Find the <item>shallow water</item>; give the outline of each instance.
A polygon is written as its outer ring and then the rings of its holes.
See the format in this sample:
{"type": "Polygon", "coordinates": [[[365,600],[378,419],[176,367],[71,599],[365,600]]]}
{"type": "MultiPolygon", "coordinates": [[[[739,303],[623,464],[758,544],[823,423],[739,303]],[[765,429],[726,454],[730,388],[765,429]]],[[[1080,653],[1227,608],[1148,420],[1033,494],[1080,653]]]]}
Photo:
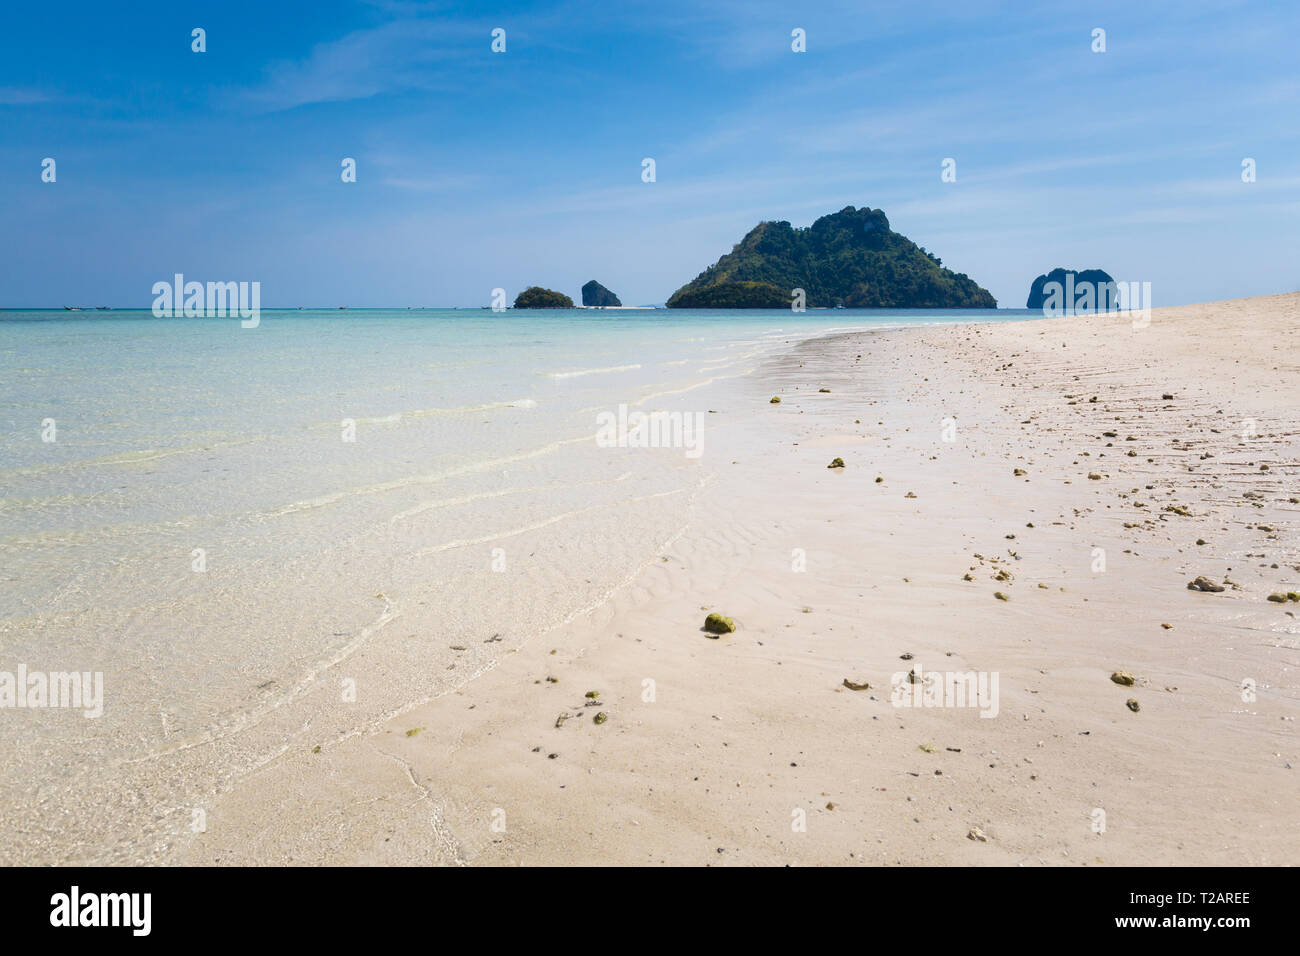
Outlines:
{"type": "Polygon", "coordinates": [[[791,343],[833,330],[1030,317],[1017,312],[494,312],[474,310],[264,311],[258,328],[242,329],[237,319],[155,319],[149,312],[0,312],[0,670],[103,672],[104,714],[92,720],[69,708],[0,709],[0,793],[2,862],[109,862],[159,858],[192,807],[282,751],[342,738],[465,682],[506,652],[598,604],[665,546],[688,520],[691,498],[714,471],[707,423],[698,458],[681,448],[610,448],[597,443],[598,415],[619,408],[704,415],[727,389],[762,387],[747,376],[791,343]]]}

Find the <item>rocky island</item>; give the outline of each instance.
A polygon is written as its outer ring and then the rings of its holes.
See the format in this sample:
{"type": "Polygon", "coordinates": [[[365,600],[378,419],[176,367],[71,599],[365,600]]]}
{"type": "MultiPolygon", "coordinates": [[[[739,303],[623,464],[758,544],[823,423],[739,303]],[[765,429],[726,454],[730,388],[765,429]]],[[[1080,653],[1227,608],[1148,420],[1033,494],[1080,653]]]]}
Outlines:
{"type": "Polygon", "coordinates": [[[516,297],[513,307],[519,309],[570,308],[574,307],[573,300],[565,294],[538,286],[533,286],[526,289],[516,297]]]}
{"type": "Polygon", "coordinates": [[[617,295],[593,279],[582,286],[581,291],[582,306],[587,307],[621,307],[621,302],[617,295]]]}
{"type": "Polygon", "coordinates": [[[892,229],[883,210],[851,207],[819,218],[808,228],[795,228],[787,221],[759,223],[728,253],[668,299],[668,308],[790,308],[797,288],[804,290],[806,307],[889,308],[996,308],[995,298],[966,275],[945,269],[940,259],[892,229]]]}
{"type": "MultiPolygon", "coordinates": [[[[1026,305],[1027,309],[1042,310],[1049,299],[1050,290],[1046,288],[1049,283],[1058,283],[1057,296],[1068,288],[1072,291],[1089,285],[1094,292],[1094,300],[1100,302],[1099,289],[1115,290],[1115,284],[1113,278],[1103,270],[1095,269],[1076,271],[1059,267],[1046,274],[1040,275],[1033,281],[1026,305]]],[[[1067,295],[1068,304],[1073,306],[1075,299],[1074,295],[1067,295]]],[[[1098,307],[1102,312],[1107,309],[1098,307]]]]}

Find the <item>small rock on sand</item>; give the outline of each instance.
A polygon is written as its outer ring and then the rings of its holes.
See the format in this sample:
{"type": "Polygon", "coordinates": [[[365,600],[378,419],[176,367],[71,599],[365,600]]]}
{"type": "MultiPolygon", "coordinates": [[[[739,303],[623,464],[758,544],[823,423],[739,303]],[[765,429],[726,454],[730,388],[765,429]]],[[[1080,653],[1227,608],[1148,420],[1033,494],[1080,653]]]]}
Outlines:
{"type": "Polygon", "coordinates": [[[704,625],[704,629],[710,633],[719,634],[734,632],[736,629],[733,619],[723,616],[715,612],[711,612],[706,618],[704,625]]]}

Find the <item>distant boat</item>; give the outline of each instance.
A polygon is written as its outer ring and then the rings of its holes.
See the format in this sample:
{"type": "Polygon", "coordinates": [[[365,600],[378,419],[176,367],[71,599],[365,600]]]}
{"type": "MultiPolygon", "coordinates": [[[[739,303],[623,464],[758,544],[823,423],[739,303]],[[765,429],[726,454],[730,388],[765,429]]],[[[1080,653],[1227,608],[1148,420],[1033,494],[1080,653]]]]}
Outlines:
{"type": "Polygon", "coordinates": [[[64,305],[64,309],[68,311],[83,311],[82,307],[72,307],[64,305]]]}
{"type": "Polygon", "coordinates": [[[107,306],[101,306],[100,307],[96,307],[95,306],[96,310],[102,311],[106,311],[111,309],[107,306]]]}
{"type": "Polygon", "coordinates": [[[349,308],[346,306],[341,306],[337,308],[340,310],[346,310],[349,308]]]}

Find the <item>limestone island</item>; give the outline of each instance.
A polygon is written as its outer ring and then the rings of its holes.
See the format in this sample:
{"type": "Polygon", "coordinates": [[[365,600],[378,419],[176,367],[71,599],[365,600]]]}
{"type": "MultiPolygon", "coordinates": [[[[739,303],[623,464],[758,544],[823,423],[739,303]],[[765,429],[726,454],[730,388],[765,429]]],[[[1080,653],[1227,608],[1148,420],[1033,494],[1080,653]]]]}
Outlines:
{"type": "Polygon", "coordinates": [[[822,217],[806,228],[793,228],[788,221],[759,223],[727,254],[667,299],[668,308],[790,308],[801,288],[808,308],[996,308],[995,298],[966,275],[945,269],[940,259],[892,229],[883,210],[849,207],[822,217]]]}
{"type": "Polygon", "coordinates": [[[582,306],[587,307],[621,307],[621,302],[617,295],[593,279],[582,286],[581,291],[582,306]]]}
{"type": "Polygon", "coordinates": [[[1058,296],[1064,294],[1070,306],[1074,305],[1075,297],[1065,291],[1090,286],[1096,298],[1099,290],[1115,288],[1113,278],[1101,269],[1089,269],[1080,271],[1068,270],[1059,267],[1046,274],[1040,275],[1033,281],[1026,305],[1027,309],[1042,310],[1049,297],[1049,291],[1045,287],[1050,283],[1059,283],[1058,296]]]}
{"type": "Polygon", "coordinates": [[[519,309],[574,308],[573,299],[563,293],[538,286],[532,286],[519,293],[514,302],[513,308],[519,309]]]}

